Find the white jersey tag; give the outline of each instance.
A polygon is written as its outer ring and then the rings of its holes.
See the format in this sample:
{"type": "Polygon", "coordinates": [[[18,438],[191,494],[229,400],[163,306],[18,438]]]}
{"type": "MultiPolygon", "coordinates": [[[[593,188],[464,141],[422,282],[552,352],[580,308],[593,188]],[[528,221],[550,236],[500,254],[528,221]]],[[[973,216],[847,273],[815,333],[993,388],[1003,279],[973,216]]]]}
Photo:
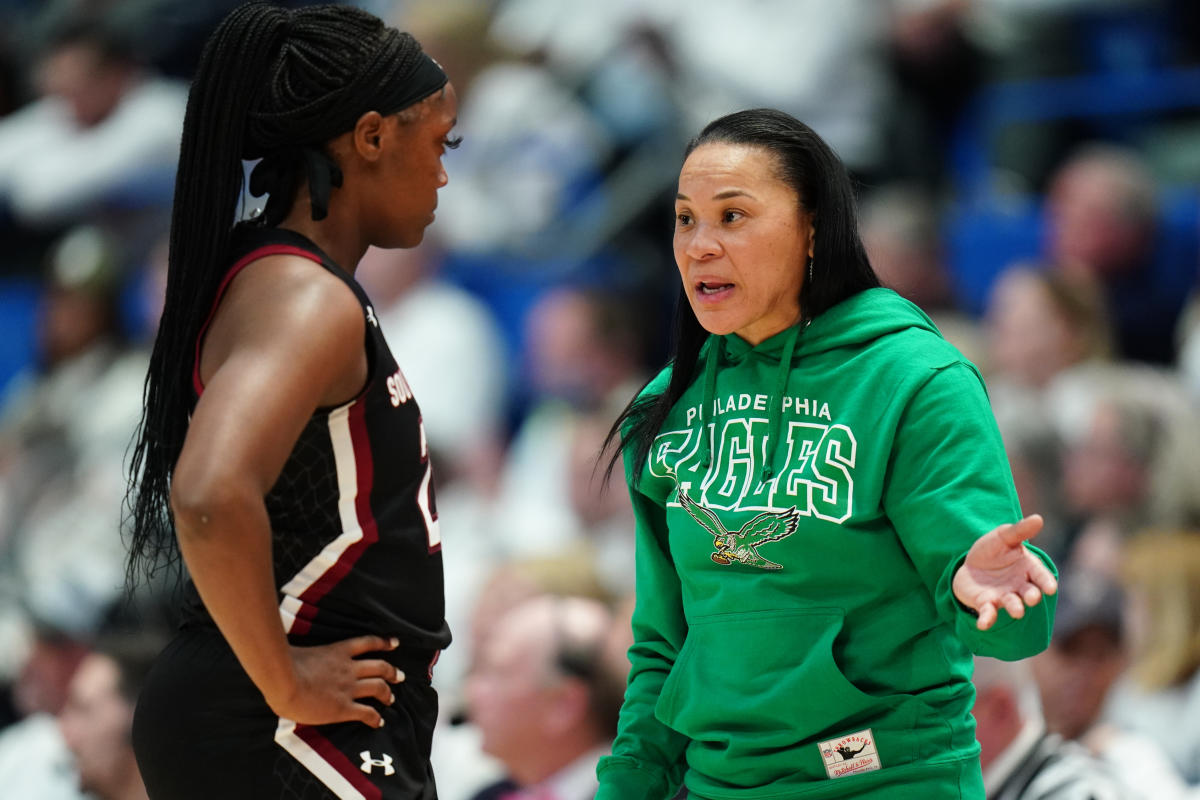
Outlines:
{"type": "Polygon", "coordinates": [[[871,730],[867,729],[862,731],[819,743],[818,747],[829,778],[837,778],[881,769],[882,765],[875,744],[871,730]]]}

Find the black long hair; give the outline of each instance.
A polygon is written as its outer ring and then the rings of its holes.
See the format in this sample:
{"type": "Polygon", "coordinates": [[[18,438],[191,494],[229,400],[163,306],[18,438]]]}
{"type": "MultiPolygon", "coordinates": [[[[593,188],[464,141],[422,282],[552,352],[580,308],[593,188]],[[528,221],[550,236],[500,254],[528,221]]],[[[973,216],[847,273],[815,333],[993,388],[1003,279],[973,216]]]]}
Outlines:
{"type": "MultiPolygon", "coordinates": [[[[170,508],[170,485],[175,464],[182,449],[193,399],[190,372],[196,342],[223,274],[243,187],[243,159],[262,158],[304,147],[318,147],[353,125],[354,118],[368,110],[381,85],[403,81],[423,54],[415,38],[385,26],[376,16],[350,6],[311,6],[292,11],[263,2],[251,2],[232,11],[208,39],[191,85],[185,116],[171,222],[165,303],[143,390],[143,416],[132,446],[125,506],[129,551],[126,580],[132,584],[166,566],[181,566],[170,508]]],[[[283,192],[289,205],[302,179],[303,159],[296,158],[283,192]]]]}
{"type": "MultiPolygon", "coordinates": [[[[711,122],[685,147],[684,160],[698,147],[712,142],[764,148],[774,155],[779,175],[797,194],[801,211],[812,213],[816,230],[811,280],[804,280],[799,297],[803,324],[854,294],[880,285],[859,237],[854,191],[848,174],[839,157],[810,127],[783,111],[763,108],[736,112],[711,122]]],[[[671,376],[664,392],[632,399],[614,423],[605,441],[606,450],[615,440],[621,443],[608,462],[608,475],[623,452],[633,457],[633,464],[643,464],[668,414],[692,382],[698,357],[708,335],[691,308],[685,286],[681,286],[677,300],[670,358],[671,376]]],[[[641,471],[634,468],[633,477],[637,482],[641,471]]],[[[799,263],[795,268],[804,270],[807,264],[799,263]]]]}

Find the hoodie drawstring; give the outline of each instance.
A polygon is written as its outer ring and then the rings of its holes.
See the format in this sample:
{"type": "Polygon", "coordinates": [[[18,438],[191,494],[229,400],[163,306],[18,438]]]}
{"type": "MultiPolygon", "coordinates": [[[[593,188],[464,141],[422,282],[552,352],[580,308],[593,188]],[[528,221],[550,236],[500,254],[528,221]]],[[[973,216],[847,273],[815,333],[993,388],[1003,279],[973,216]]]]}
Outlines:
{"type": "MultiPolygon", "coordinates": [[[[759,479],[765,483],[774,477],[774,454],[777,446],[782,419],[782,407],[791,368],[791,362],[802,325],[796,325],[789,329],[784,342],[783,352],[776,371],[776,380],[769,400],[770,404],[768,421],[767,446],[759,479]]],[[[700,446],[702,453],[701,467],[706,473],[712,463],[714,446],[710,432],[710,425],[714,424],[714,407],[719,351],[724,343],[721,337],[711,336],[708,350],[705,357],[700,446]]]]}
{"type": "Polygon", "coordinates": [[[777,445],[781,423],[783,401],[791,368],[791,363],[801,326],[797,324],[789,329],[784,345],[783,352],[777,368],[775,385],[769,401],[771,405],[769,410],[767,444],[759,480],[765,483],[774,477],[774,456],[777,445]]]}
{"type": "Polygon", "coordinates": [[[712,444],[709,433],[709,427],[713,422],[713,406],[715,395],[718,356],[717,351],[721,348],[723,341],[720,337],[710,335],[709,346],[706,356],[704,375],[704,390],[701,411],[701,434],[700,445],[703,455],[702,468],[706,473],[712,462],[712,444]]]}

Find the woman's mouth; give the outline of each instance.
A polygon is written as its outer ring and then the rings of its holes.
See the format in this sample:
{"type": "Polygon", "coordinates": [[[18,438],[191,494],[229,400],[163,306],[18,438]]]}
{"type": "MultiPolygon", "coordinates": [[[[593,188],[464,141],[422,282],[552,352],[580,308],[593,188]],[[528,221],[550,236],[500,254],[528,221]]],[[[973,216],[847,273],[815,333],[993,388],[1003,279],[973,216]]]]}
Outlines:
{"type": "Polygon", "coordinates": [[[700,300],[718,300],[723,298],[729,294],[734,288],[734,284],[716,280],[701,281],[696,284],[696,293],[700,300]]]}

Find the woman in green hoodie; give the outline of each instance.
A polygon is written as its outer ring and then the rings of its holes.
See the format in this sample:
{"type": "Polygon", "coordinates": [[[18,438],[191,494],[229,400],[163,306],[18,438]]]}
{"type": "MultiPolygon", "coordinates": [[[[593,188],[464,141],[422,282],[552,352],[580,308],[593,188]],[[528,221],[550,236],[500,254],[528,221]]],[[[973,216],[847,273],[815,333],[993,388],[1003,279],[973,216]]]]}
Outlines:
{"type": "Polygon", "coordinates": [[[708,800],[863,798],[984,798],[972,717],[972,653],[1014,660],[1039,652],[1049,641],[1056,585],[1052,563],[1026,541],[1041,529],[1040,517],[1023,518],[981,377],[918,308],[879,285],[858,238],[851,185],[841,162],[813,131],[785,113],[760,108],[713,121],[688,147],[677,194],[674,251],[682,281],[673,358],[617,421],[637,523],[636,592],[630,677],[613,754],[600,762],[598,800],[668,800],[684,782],[691,796],[708,800]]]}

